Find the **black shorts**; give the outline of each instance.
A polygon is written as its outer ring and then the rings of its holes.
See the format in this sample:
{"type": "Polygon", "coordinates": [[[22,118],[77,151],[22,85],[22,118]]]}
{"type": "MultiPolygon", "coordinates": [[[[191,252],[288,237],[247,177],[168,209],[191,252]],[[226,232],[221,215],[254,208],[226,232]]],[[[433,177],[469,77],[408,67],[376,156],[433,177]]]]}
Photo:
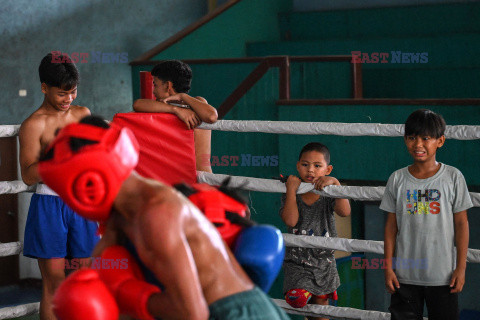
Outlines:
{"type": "Polygon", "coordinates": [[[426,303],[429,320],[459,320],[458,299],[458,293],[450,293],[451,288],[448,286],[427,286],[400,284],[400,288],[391,296],[391,303],[389,309],[391,316],[391,320],[423,320],[424,301],[426,303]]]}

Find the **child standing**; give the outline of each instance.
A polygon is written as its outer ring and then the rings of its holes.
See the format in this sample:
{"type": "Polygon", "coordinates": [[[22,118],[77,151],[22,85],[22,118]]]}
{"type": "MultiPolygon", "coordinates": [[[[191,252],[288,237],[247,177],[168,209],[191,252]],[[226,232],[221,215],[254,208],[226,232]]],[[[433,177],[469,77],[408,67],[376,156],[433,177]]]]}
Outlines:
{"type": "MultiPolygon", "coordinates": [[[[286,183],[287,192],[282,197],[282,205],[280,211],[281,218],[287,224],[289,234],[332,237],[337,237],[334,212],[343,217],[349,216],[351,211],[350,204],[347,199],[335,199],[321,196],[312,192],[299,195],[297,191],[301,182],[311,183],[315,185],[315,189],[321,190],[327,185],[341,185],[336,178],[328,176],[334,167],[330,163],[330,153],[327,147],[320,143],[313,142],[306,145],[301,150],[297,164],[297,170],[300,177],[289,176],[286,183]]],[[[284,284],[285,299],[291,306],[299,308],[304,306],[310,301],[316,304],[327,305],[329,298],[337,300],[336,290],[340,284],[339,278],[334,257],[334,250],[329,250],[291,247],[286,249],[284,268],[285,275],[284,284]]],[[[323,318],[308,318],[312,319],[325,319],[323,318]]]]}
{"type": "Polygon", "coordinates": [[[50,52],[42,60],[39,67],[39,74],[44,100],[40,107],[29,116],[21,125],[19,134],[21,175],[24,182],[28,185],[37,184],[36,190],[31,199],[25,230],[23,255],[29,257],[37,259],[42,279],[42,296],[40,304],[40,320],[51,320],[56,319],[52,309],[52,301],[55,290],[65,278],[66,259],[76,259],[80,265],[89,265],[91,252],[99,239],[96,234],[97,224],[80,217],[73,212],[58,196],[55,192],[42,183],[38,170],[40,154],[54,138],[57,130],[69,124],[73,123],[90,114],[90,109],[72,104],[77,95],[77,85],[79,81],[79,72],[68,56],[62,55],[57,58],[50,52]]]}
{"type": "Polygon", "coordinates": [[[436,152],[445,142],[444,134],[446,126],[443,117],[429,110],[422,109],[414,112],[409,116],[405,124],[404,140],[408,151],[414,160],[412,165],[396,171],[389,178],[380,208],[388,212],[385,228],[384,251],[386,263],[385,276],[386,288],[392,294],[390,308],[392,319],[421,319],[425,300],[430,320],[444,319],[449,320],[458,319],[458,294],[462,289],[465,282],[465,273],[469,234],[467,215],[467,209],[473,207],[464,177],[458,169],[436,161],[436,152]],[[420,261],[426,261],[426,266],[418,267],[420,261]],[[397,263],[393,266],[392,260],[394,256],[397,263]],[[405,265],[404,261],[413,262],[405,265]]]}

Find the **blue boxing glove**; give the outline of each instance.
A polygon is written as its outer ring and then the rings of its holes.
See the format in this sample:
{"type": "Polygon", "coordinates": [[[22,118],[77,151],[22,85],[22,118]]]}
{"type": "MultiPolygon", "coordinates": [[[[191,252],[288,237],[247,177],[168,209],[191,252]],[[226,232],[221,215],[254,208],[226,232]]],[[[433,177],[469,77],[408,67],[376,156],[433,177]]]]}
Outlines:
{"type": "Polygon", "coordinates": [[[264,292],[268,292],[279,272],[282,265],[285,253],[285,248],[282,235],[279,229],[269,225],[254,225],[243,230],[238,237],[235,244],[234,254],[237,260],[255,284],[259,286],[264,292]]]}

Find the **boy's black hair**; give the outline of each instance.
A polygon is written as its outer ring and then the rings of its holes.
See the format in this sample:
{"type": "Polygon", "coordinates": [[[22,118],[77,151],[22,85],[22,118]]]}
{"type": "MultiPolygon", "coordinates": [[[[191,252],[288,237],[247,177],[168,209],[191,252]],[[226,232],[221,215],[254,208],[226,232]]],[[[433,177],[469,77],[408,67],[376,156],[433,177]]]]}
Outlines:
{"type": "Polygon", "coordinates": [[[163,81],[171,81],[176,92],[181,93],[187,93],[190,91],[192,76],[192,71],[189,65],[181,61],[177,60],[166,60],[162,62],[154,66],[154,67],[151,71],[151,75],[158,78],[163,81]]]}
{"type": "Polygon", "coordinates": [[[328,148],[323,144],[316,142],[311,142],[304,146],[301,150],[299,154],[299,161],[305,152],[316,151],[323,154],[324,158],[328,165],[330,162],[330,153],[328,148]]]}
{"type": "MultiPolygon", "coordinates": [[[[103,128],[107,129],[111,127],[110,126],[102,117],[93,115],[90,115],[85,117],[81,119],[79,123],[86,124],[103,128]]],[[[84,146],[98,143],[98,141],[94,141],[86,139],[76,138],[71,138],[70,141],[70,148],[71,148],[73,152],[77,152],[80,148],[84,147],[84,146]]]]}
{"type": "MultiPolygon", "coordinates": [[[[102,118],[103,117],[92,115],[85,117],[81,119],[79,123],[88,124],[99,127],[107,129],[111,126],[102,118]]],[[[94,144],[99,142],[91,140],[78,138],[70,138],[70,147],[73,152],[77,152],[77,151],[84,146],[94,144]]],[[[42,155],[40,157],[39,161],[46,161],[52,159],[54,151],[52,147],[49,151],[42,155]]]]}
{"type": "Polygon", "coordinates": [[[410,114],[405,123],[405,127],[404,136],[428,136],[437,139],[444,135],[446,127],[446,123],[442,116],[430,110],[426,109],[419,109],[410,114]]]}
{"type": "Polygon", "coordinates": [[[67,55],[63,54],[59,56],[54,57],[52,53],[48,53],[42,60],[39,67],[39,72],[40,82],[52,87],[57,87],[64,90],[70,90],[76,86],[79,82],[79,74],[78,70],[76,66],[67,55]]]}

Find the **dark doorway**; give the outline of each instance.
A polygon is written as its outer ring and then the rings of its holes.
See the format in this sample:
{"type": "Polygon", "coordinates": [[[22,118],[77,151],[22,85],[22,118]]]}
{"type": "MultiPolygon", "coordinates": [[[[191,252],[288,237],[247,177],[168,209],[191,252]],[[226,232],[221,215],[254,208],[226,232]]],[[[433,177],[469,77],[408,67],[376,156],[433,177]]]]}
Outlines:
{"type": "MultiPolygon", "coordinates": [[[[0,194],[0,243],[18,242],[18,223],[17,194],[0,194]]],[[[0,138],[0,181],[10,181],[17,180],[17,137],[9,137],[7,138],[0,138]]],[[[16,256],[0,257],[0,286],[18,283],[19,278],[19,259],[17,254],[16,256]]]]}

